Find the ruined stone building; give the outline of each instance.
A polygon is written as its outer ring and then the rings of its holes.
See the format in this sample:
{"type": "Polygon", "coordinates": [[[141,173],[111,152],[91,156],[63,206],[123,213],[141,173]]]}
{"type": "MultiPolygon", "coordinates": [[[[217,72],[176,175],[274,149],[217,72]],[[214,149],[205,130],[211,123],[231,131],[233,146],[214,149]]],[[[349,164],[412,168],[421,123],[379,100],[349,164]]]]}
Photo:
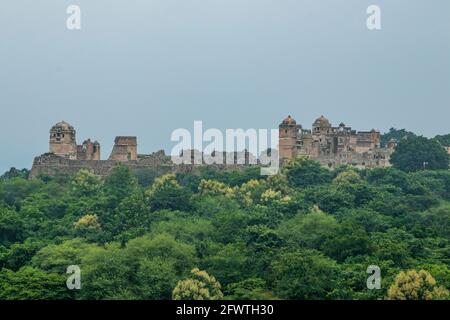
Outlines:
{"type": "MultiPolygon", "coordinates": [[[[30,177],[31,178],[41,175],[53,176],[60,173],[71,174],[76,172],[81,169],[88,169],[99,175],[104,176],[108,175],[112,169],[120,163],[128,167],[134,171],[147,169],[151,169],[160,173],[175,172],[193,172],[197,167],[193,161],[192,165],[186,164],[174,164],[171,157],[166,155],[162,150],[148,155],[138,154],[137,145],[137,138],[133,136],[120,136],[116,137],[112,151],[107,160],[101,160],[100,155],[100,144],[96,141],[92,142],[91,139],[84,141],[81,145],[77,145],[76,138],[76,132],[73,126],[63,120],[52,127],[50,131],[49,152],[41,155],[34,159],[30,177]]],[[[210,165],[219,169],[228,170],[242,169],[247,163],[242,164],[235,161],[239,157],[234,153],[231,155],[225,155],[224,158],[233,158],[233,163],[227,163],[222,165],[218,164],[210,165]]],[[[245,154],[244,159],[248,163],[250,158],[248,154],[245,154]]],[[[201,157],[203,159],[203,153],[201,157]]]]}
{"type": "MultiPolygon", "coordinates": [[[[77,145],[75,128],[66,122],[62,121],[53,126],[50,131],[49,152],[35,158],[33,164],[30,177],[35,177],[39,175],[55,175],[61,172],[68,174],[74,173],[81,169],[89,169],[99,175],[106,176],[120,162],[133,170],[152,169],[161,173],[174,172],[194,172],[199,166],[206,165],[223,170],[239,170],[249,165],[260,164],[259,159],[247,151],[223,152],[224,164],[211,164],[204,159],[215,156],[215,151],[210,155],[206,155],[199,151],[193,150],[186,150],[186,156],[192,160],[189,164],[174,162],[172,158],[161,151],[148,155],[138,154],[137,145],[137,138],[132,136],[116,136],[113,148],[108,160],[101,160],[100,154],[101,148],[97,141],[86,140],[81,145],[77,145]],[[193,160],[197,159],[196,152],[200,154],[200,164],[193,160]]],[[[363,168],[384,167],[389,166],[390,155],[394,150],[396,144],[393,140],[385,147],[380,147],[380,133],[375,130],[358,132],[342,123],[337,127],[333,127],[327,119],[322,116],[315,121],[311,129],[305,129],[289,115],[279,126],[279,142],[278,151],[281,161],[299,156],[307,156],[330,168],[347,164],[363,168]]]]}
{"type": "Polygon", "coordinates": [[[50,153],[55,155],[73,160],[100,160],[100,144],[96,141],[93,142],[89,139],[83,142],[82,145],[77,145],[76,140],[76,132],[73,126],[64,121],[61,121],[52,127],[50,131],[49,152],[50,153]]]}
{"type": "Polygon", "coordinates": [[[137,155],[137,138],[135,137],[120,136],[115,138],[115,143],[111,154],[108,160],[125,161],[137,160],[138,156],[137,155]]]}
{"type": "Polygon", "coordinates": [[[390,166],[389,162],[390,156],[394,150],[396,142],[392,141],[383,149],[380,144],[380,132],[373,129],[370,131],[356,131],[342,123],[338,127],[333,127],[329,121],[323,116],[319,117],[313,124],[311,129],[304,128],[299,124],[289,115],[279,126],[279,152],[281,160],[291,159],[297,156],[308,156],[312,159],[319,161],[322,165],[333,168],[339,165],[352,165],[365,168],[390,166]]]}

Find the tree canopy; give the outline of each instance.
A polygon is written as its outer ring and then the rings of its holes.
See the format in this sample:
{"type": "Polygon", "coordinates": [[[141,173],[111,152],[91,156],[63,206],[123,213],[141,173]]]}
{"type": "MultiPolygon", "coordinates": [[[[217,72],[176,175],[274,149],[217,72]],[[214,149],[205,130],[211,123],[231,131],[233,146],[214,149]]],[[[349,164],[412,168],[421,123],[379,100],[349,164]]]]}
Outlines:
{"type": "Polygon", "coordinates": [[[430,169],[449,169],[449,155],[445,149],[441,145],[441,144],[434,140],[421,137],[410,137],[412,138],[405,139],[400,142],[391,156],[390,160],[393,166],[401,170],[409,172],[430,169]]]}
{"type": "Polygon", "coordinates": [[[195,173],[172,174],[132,172],[125,166],[117,166],[108,177],[102,178],[85,169],[71,176],[43,177],[30,180],[13,170],[0,178],[0,299],[338,299],[446,299],[450,281],[450,171],[440,163],[443,149],[438,142],[419,137],[409,137],[401,141],[394,161],[395,167],[361,170],[346,166],[330,170],[307,158],[292,159],[277,175],[266,177],[253,168],[226,172],[207,168],[195,173]],[[81,269],[81,290],[69,290],[66,286],[67,268],[74,265],[81,269]],[[380,267],[382,278],[380,289],[372,290],[367,287],[368,265],[380,267]],[[429,163],[423,171],[422,160],[429,163]]]}

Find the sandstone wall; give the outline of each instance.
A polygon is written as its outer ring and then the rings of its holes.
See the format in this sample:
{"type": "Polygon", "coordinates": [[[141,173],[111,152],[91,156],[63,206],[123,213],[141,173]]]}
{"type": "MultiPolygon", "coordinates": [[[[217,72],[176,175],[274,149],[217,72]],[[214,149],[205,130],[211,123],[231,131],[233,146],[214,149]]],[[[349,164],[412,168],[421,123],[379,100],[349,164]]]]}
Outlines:
{"type": "MultiPolygon", "coordinates": [[[[129,167],[132,171],[136,171],[146,169],[150,169],[154,170],[160,174],[171,173],[196,173],[200,168],[206,165],[194,165],[188,164],[176,165],[171,162],[170,157],[165,156],[160,153],[156,153],[151,155],[141,156],[136,160],[126,162],[111,160],[74,160],[48,153],[34,158],[32,169],[30,175],[30,179],[35,178],[41,175],[46,176],[54,176],[58,174],[73,174],[82,169],[89,169],[99,176],[107,176],[117,165],[121,164],[129,167]]],[[[211,168],[221,170],[242,170],[249,165],[239,165],[235,164],[227,165],[215,165],[207,165],[211,168]]]]}

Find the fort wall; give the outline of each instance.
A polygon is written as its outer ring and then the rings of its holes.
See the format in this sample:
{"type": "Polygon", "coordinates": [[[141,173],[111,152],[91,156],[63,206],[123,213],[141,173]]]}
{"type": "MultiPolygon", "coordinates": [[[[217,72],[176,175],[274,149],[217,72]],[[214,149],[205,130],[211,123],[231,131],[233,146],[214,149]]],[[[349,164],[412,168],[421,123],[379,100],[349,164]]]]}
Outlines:
{"type": "Polygon", "coordinates": [[[34,159],[32,169],[30,173],[30,180],[39,176],[55,176],[59,174],[63,174],[72,175],[82,169],[86,169],[90,170],[97,175],[105,177],[110,174],[113,169],[120,164],[129,168],[132,172],[136,172],[140,170],[153,170],[159,174],[174,173],[196,173],[203,167],[207,166],[210,168],[220,170],[242,170],[250,165],[246,164],[219,164],[205,165],[183,164],[174,164],[169,157],[165,155],[163,151],[159,151],[150,155],[140,155],[137,160],[126,161],[108,160],[88,160],[70,159],[66,157],[62,157],[51,153],[47,153],[37,157],[34,159]]]}
{"type": "MultiPolygon", "coordinates": [[[[108,160],[100,160],[100,145],[97,141],[85,140],[82,145],[76,145],[76,132],[73,126],[62,120],[51,128],[49,153],[36,157],[33,162],[30,178],[41,176],[54,176],[60,174],[73,174],[82,169],[88,169],[100,176],[107,176],[118,164],[122,164],[134,171],[149,169],[153,170],[160,174],[186,172],[195,172],[205,166],[219,170],[239,170],[258,163],[257,159],[247,151],[223,153],[222,159],[224,164],[206,164],[211,162],[206,160],[206,156],[194,150],[186,150],[186,157],[189,164],[174,163],[171,158],[161,151],[148,155],[139,155],[137,151],[137,138],[132,136],[116,136],[113,149],[108,160]],[[200,164],[195,163],[200,158],[200,164]]],[[[340,165],[351,165],[362,168],[386,167],[390,166],[389,159],[396,145],[396,141],[390,141],[386,148],[380,148],[380,133],[376,130],[356,132],[342,123],[337,127],[333,127],[329,121],[323,115],[313,123],[312,129],[304,129],[289,115],[279,126],[279,153],[281,163],[294,157],[303,155],[317,161],[322,165],[332,169],[340,165]]]]}

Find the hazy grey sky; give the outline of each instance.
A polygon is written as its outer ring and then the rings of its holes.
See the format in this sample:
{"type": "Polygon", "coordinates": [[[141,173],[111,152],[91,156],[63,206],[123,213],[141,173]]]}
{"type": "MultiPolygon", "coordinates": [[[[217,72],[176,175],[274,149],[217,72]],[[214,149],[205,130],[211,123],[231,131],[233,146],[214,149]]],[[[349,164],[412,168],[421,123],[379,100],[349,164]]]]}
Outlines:
{"type": "Polygon", "coordinates": [[[48,151],[48,132],[52,124],[64,119],[76,127],[78,143],[91,136],[102,144],[102,158],[108,157],[115,135],[138,135],[139,153],[148,153],[161,149],[171,150],[170,133],[177,128],[192,128],[194,120],[203,120],[205,128],[275,128],[288,113],[308,128],[315,118],[324,113],[335,125],[342,121],[358,130],[375,128],[384,131],[391,127],[406,128],[427,136],[450,132],[450,0],[151,0],[5,0],[0,3],[0,139],[1,145],[0,172],[12,167],[31,167],[33,157],[48,151]],[[82,28],[79,32],[66,30],[66,8],[71,4],[80,5],[82,12],[82,28]],[[382,8],[382,31],[369,31],[366,27],[366,9],[373,3],[382,8]]]}

